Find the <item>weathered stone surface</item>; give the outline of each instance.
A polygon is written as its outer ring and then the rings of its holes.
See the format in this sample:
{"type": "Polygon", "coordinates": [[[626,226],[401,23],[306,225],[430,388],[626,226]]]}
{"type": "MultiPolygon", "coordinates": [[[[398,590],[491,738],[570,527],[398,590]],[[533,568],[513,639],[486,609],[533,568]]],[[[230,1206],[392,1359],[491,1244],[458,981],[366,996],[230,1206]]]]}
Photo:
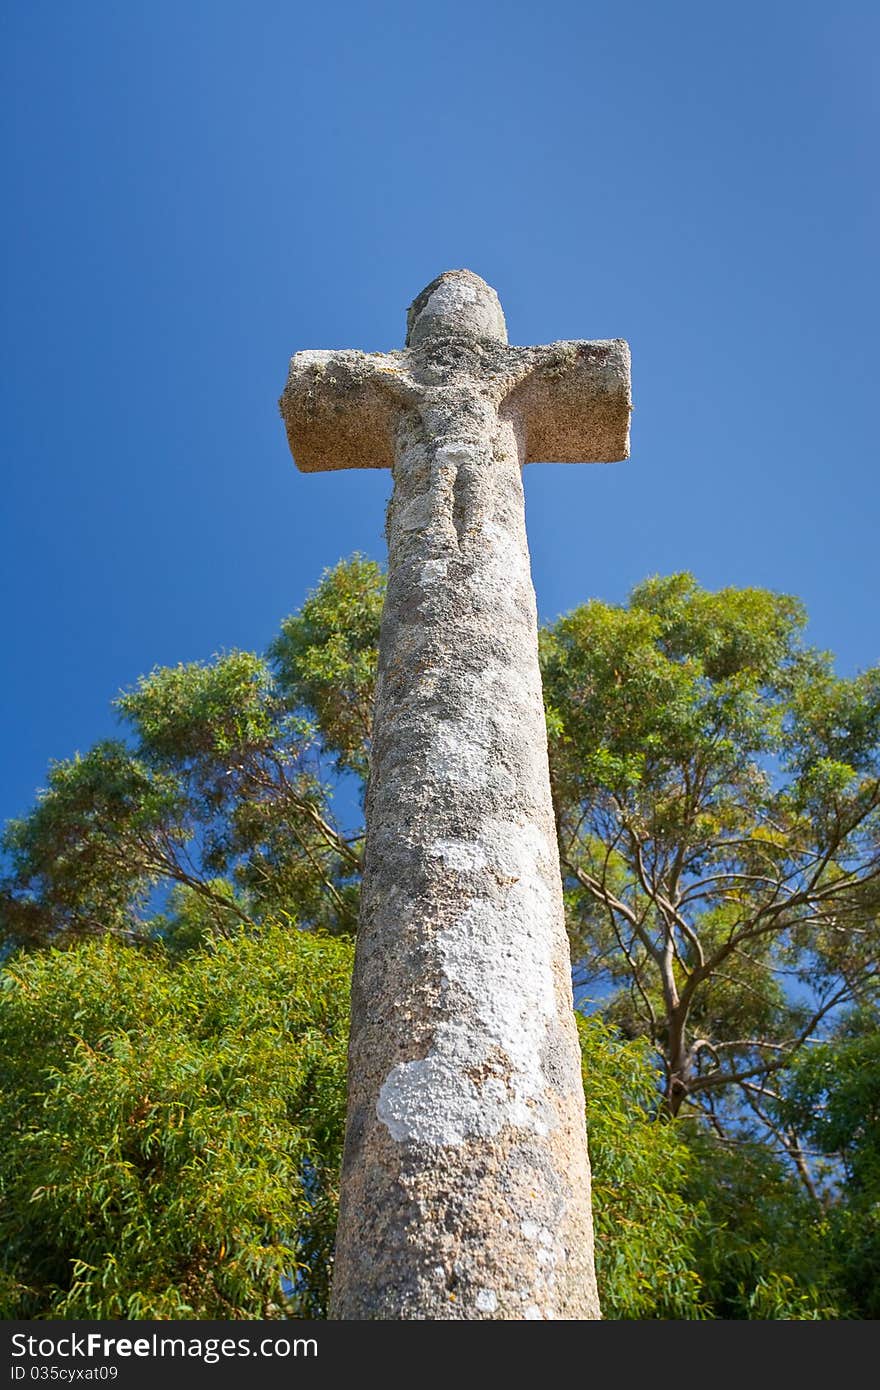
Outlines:
{"type": "Polygon", "coordinates": [[[367,848],[353,993],[348,1122],[331,1315],[348,1319],[597,1318],[586,1135],[537,654],[537,624],[525,529],[520,465],[529,459],[594,460],[626,457],[630,406],[628,349],[622,341],[508,347],[503,314],[494,290],[468,271],[442,275],[420,294],[409,312],[407,347],[401,354],[301,353],[294,356],[282,404],[294,457],[301,468],[393,466],[394,489],[387,520],[389,564],[367,809],[367,848]]]}
{"type": "Polygon", "coordinates": [[[394,466],[395,423],[406,411],[425,408],[427,388],[449,384],[469,373],[480,379],[479,392],[499,414],[511,420],[521,442],[521,462],[614,462],[628,457],[630,406],[630,352],[624,340],[558,342],[536,347],[508,346],[503,315],[495,292],[471,272],[457,271],[442,275],[422,292],[409,311],[408,348],[402,352],[368,354],[360,351],[303,351],[293,356],[281,406],[292,453],[301,471],[394,466]]]}

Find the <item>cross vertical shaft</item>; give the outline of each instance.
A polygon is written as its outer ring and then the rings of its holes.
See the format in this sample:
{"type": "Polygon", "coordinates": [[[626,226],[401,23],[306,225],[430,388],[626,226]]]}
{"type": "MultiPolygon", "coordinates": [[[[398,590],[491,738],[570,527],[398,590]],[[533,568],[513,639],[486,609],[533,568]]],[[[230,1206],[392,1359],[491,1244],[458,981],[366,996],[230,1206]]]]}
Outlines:
{"type": "Polygon", "coordinates": [[[296,459],[303,467],[369,466],[366,456],[393,465],[394,489],[388,516],[388,588],[382,623],[367,815],[367,845],[354,979],[347,1130],[331,1316],[348,1319],[596,1318],[599,1314],[594,1270],[587,1146],[537,648],[537,621],[525,530],[521,466],[551,439],[559,457],[624,456],[629,408],[628,355],[623,344],[556,344],[540,349],[510,348],[496,295],[469,272],[449,272],[427,287],[411,308],[407,349],[400,354],[297,354],[282,404],[296,459]],[[347,429],[353,408],[362,430],[347,429]]]}

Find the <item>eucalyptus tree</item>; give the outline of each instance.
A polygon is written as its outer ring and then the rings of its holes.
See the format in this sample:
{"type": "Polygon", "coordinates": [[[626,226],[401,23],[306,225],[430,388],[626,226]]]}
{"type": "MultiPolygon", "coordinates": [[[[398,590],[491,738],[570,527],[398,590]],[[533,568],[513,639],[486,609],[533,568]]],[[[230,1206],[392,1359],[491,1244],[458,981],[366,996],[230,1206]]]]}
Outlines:
{"type": "MultiPolygon", "coordinates": [[[[845,1007],[875,991],[880,961],[880,667],[846,680],[835,675],[830,657],[803,644],[804,612],[798,600],[758,589],[702,590],[689,574],[646,580],[622,606],[593,601],[567,615],[542,636],[557,822],[575,953],[589,979],[604,979],[607,1012],[627,1035],[649,1037],[662,1061],[668,1113],[702,1113],[721,1131],[728,1110],[755,1114],[772,1127],[775,1080],[845,1007]]],[[[798,1138],[792,1127],[775,1127],[775,1136],[803,1170],[798,1138]]]]}

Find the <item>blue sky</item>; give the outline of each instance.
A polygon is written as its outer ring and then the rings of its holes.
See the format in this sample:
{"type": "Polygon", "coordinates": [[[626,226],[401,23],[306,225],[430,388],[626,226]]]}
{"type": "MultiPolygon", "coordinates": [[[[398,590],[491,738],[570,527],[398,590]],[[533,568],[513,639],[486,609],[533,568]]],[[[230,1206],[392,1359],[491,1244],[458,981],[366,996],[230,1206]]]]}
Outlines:
{"type": "Polygon", "coordinates": [[[540,613],[550,619],[594,594],[617,602],[646,574],[690,568],[704,585],[755,584],[800,594],[811,612],[810,635],[850,673],[880,659],[877,614],[878,479],[876,439],[879,6],[871,3],[551,3],[282,3],[278,0],[6,1],[0,21],[3,182],[3,496],[0,574],[4,603],[0,819],[26,811],[48,763],[115,731],[109,698],[155,665],[198,659],[234,645],[262,649],[326,567],[355,550],[384,558],[383,517],[391,480],[385,473],[298,474],[291,464],[276,404],[293,350],[327,347],[389,348],[402,345],[406,305],[440,270],[467,265],[499,289],[513,342],[624,336],[632,343],[635,408],[632,459],[616,467],[534,466],[526,470],[528,527],[540,613]]]}

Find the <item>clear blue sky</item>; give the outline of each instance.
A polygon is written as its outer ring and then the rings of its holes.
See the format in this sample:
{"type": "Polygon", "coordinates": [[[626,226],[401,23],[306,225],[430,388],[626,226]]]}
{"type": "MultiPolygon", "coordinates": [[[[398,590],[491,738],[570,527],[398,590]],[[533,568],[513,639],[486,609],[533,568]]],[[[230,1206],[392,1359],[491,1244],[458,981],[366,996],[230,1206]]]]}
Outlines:
{"type": "Polygon", "coordinates": [[[617,602],[646,574],[690,568],[704,585],[757,584],[802,595],[812,616],[810,635],[850,672],[879,660],[877,426],[879,5],[853,2],[523,3],[296,3],[292,0],[6,0],[0,24],[4,220],[2,642],[0,818],[25,811],[49,761],[115,731],[109,697],[155,665],[203,658],[224,647],[262,648],[327,566],[356,549],[384,558],[383,515],[391,479],[381,472],[299,476],[291,463],[276,406],[291,352],[306,347],[399,347],[407,303],[441,269],[470,266],[500,291],[513,342],[625,336],[634,350],[633,458],[613,468],[535,466],[526,470],[528,522],[539,608],[548,619],[595,594],[617,602]]]}

